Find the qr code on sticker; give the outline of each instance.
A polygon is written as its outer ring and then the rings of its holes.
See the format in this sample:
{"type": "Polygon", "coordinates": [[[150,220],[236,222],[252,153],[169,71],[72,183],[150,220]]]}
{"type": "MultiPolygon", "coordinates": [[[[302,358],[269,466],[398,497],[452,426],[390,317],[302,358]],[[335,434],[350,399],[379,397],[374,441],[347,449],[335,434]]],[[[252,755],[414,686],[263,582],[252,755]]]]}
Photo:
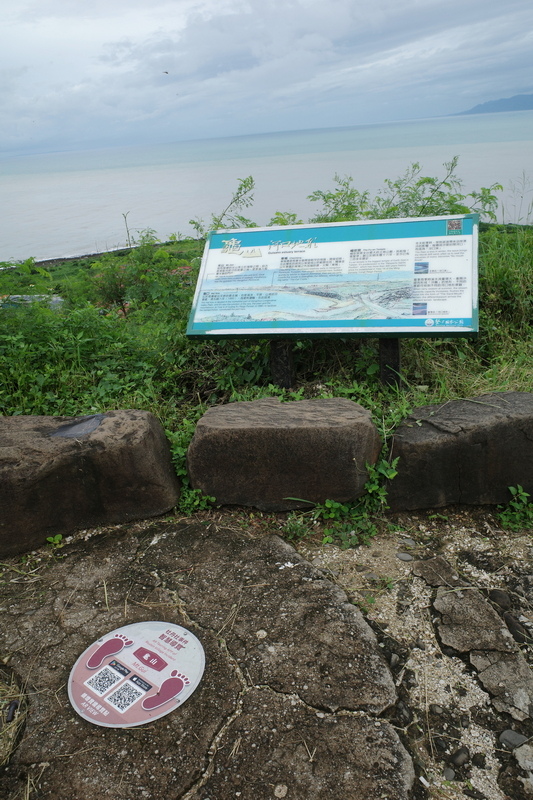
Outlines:
{"type": "Polygon", "coordinates": [[[139,699],[144,693],[140,691],[128,682],[124,682],[119,688],[106,698],[106,702],[108,703],[121,713],[125,711],[139,699]]]}
{"type": "Polygon", "coordinates": [[[462,219],[457,219],[455,220],[447,220],[447,230],[449,233],[462,232],[462,219]]]}
{"type": "Polygon", "coordinates": [[[121,675],[106,666],[95,674],[85,682],[85,685],[91,688],[95,694],[102,696],[123,678],[121,675]]]}

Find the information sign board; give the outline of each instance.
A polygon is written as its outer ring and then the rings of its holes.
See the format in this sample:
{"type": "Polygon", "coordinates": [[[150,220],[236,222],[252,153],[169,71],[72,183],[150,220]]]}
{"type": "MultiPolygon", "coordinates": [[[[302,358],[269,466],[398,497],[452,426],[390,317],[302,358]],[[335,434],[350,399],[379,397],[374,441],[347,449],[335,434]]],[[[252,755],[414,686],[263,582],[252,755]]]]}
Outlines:
{"type": "Polygon", "coordinates": [[[70,673],[68,684],[69,700],[78,714],[94,724],[106,727],[121,728],[143,725],[171,712],[185,701],[197,687],[204,672],[205,658],[203,647],[195,635],[179,625],[157,621],[132,623],[112,631],[88,647],[77,660],[70,673]]]}
{"type": "Polygon", "coordinates": [[[479,217],[475,214],[452,216],[275,227],[212,232],[207,240],[187,331],[189,337],[284,336],[356,335],[361,336],[473,336],[478,329],[477,247],[479,217]]]}

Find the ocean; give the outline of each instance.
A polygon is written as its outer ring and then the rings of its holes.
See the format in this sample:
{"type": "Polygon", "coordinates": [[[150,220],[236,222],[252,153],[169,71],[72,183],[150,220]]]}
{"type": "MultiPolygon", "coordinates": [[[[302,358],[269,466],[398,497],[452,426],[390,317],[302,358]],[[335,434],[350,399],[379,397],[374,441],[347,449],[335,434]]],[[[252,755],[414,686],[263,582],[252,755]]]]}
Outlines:
{"type": "Polygon", "coordinates": [[[443,176],[442,164],[459,155],[458,173],[466,192],[496,183],[503,184],[499,218],[507,222],[526,221],[533,196],[533,110],[413,120],[384,124],[273,133],[140,146],[20,156],[0,157],[0,261],[23,260],[32,256],[39,260],[100,252],[126,245],[127,237],[124,216],[133,235],[150,228],[164,241],[172,234],[192,235],[191,218],[209,220],[212,213],[219,214],[227,205],[240,179],[252,174],[256,184],[254,205],[242,213],[260,225],[266,225],[276,211],[294,212],[306,221],[320,210],[306,197],[314,191],[334,188],[334,174],[353,177],[356,188],[377,193],[386,178],[397,179],[415,161],[420,163],[424,175],[443,176]]]}

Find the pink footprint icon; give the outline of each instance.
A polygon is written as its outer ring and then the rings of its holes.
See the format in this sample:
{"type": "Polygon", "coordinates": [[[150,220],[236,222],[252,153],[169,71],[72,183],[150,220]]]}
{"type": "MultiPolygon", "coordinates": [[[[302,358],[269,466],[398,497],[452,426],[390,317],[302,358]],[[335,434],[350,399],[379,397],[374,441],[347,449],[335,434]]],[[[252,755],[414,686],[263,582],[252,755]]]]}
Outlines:
{"type": "Polygon", "coordinates": [[[153,710],[164,704],[175,697],[181,692],[185,685],[189,685],[190,681],[186,676],[179,674],[177,670],[171,671],[171,677],[163,682],[157,694],[145,698],[142,703],[143,710],[153,710]]]}
{"type": "Polygon", "coordinates": [[[86,663],[87,669],[95,669],[101,666],[106,657],[119,653],[123,648],[131,646],[134,643],[124,635],[120,634],[115,634],[115,636],[103,642],[101,646],[93,653],[86,663]]]}

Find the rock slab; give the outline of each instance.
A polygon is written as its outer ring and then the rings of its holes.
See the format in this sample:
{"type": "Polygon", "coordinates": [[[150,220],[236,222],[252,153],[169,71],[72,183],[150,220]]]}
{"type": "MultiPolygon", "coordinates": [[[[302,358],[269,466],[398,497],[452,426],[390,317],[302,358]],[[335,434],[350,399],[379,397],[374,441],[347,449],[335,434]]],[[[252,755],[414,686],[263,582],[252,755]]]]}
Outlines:
{"type": "MultiPolygon", "coordinates": [[[[37,588],[30,570],[25,584],[7,582],[0,587],[2,651],[28,689],[29,708],[23,737],[0,781],[0,800],[16,800],[28,784],[38,786],[39,800],[86,800],[110,796],[122,800],[140,797],[197,800],[271,800],[280,796],[299,800],[361,800],[408,800],[414,778],[412,762],[392,725],[377,715],[395,700],[394,682],[373,634],[356,607],[315,568],[275,535],[256,540],[243,533],[200,524],[180,525],[159,523],[126,526],[85,542],[77,540],[61,549],[62,558],[40,556],[43,572],[37,588]],[[206,670],[198,688],[180,708],[148,725],[127,729],[102,728],[76,716],[65,691],[70,669],[84,648],[104,634],[124,624],[155,618],[184,626],[196,634],[206,650],[206,670]]],[[[21,579],[19,562],[13,559],[14,574],[21,579]]]]}
{"type": "Polygon", "coordinates": [[[441,642],[459,652],[468,654],[469,661],[476,670],[481,684],[491,696],[493,706],[499,711],[510,714],[514,718],[521,721],[533,716],[533,674],[505,622],[480,591],[459,578],[445,559],[439,556],[432,559],[415,562],[413,572],[431,585],[439,587],[432,605],[441,616],[437,626],[441,642]]]}
{"type": "Polygon", "coordinates": [[[20,553],[44,544],[47,537],[67,534],[77,529],[159,515],[171,509],[179,499],[179,486],[171,461],[169,446],[162,427],[156,418],[149,412],[130,410],[74,418],[34,416],[0,417],[0,555],[20,553]]]}
{"type": "Polygon", "coordinates": [[[395,702],[396,692],[392,678],[373,633],[356,606],[348,602],[346,594],[303,558],[288,544],[275,535],[253,542],[223,529],[201,535],[193,526],[181,532],[181,553],[170,561],[162,555],[152,562],[158,571],[178,570],[180,575],[180,595],[190,615],[199,625],[223,636],[228,649],[238,664],[246,665],[247,674],[255,685],[267,685],[278,692],[298,695],[307,705],[333,711],[340,708],[379,714],[395,702]]]}
{"type": "Polygon", "coordinates": [[[467,400],[457,400],[440,405],[419,407],[401,424],[394,436],[391,456],[399,457],[398,474],[388,487],[388,504],[393,511],[440,507],[455,504],[494,504],[507,503],[511,498],[508,487],[520,484],[528,493],[533,493],[533,393],[520,392],[490,394],[467,400]]]}
{"type": "Polygon", "coordinates": [[[215,498],[218,504],[251,506],[267,511],[282,511],[306,506],[301,500],[320,504],[327,499],[343,502],[353,500],[362,494],[367,478],[366,463],[375,464],[381,448],[381,442],[369,411],[347,399],[321,399],[282,403],[277,399],[269,398],[255,401],[232,403],[208,410],[199,421],[188,452],[188,470],[192,486],[215,498]]]}
{"type": "Polygon", "coordinates": [[[362,717],[320,717],[315,711],[282,696],[267,697],[261,690],[250,690],[243,698],[241,715],[221,739],[212,774],[204,785],[194,796],[195,800],[229,800],[236,797],[245,800],[285,798],[289,800],[323,800],[328,797],[345,800],[368,800],[386,798],[397,800],[406,796],[415,774],[398,747],[397,735],[389,723],[362,717]],[[255,724],[256,719],[263,719],[263,726],[258,730],[255,724]]]}

